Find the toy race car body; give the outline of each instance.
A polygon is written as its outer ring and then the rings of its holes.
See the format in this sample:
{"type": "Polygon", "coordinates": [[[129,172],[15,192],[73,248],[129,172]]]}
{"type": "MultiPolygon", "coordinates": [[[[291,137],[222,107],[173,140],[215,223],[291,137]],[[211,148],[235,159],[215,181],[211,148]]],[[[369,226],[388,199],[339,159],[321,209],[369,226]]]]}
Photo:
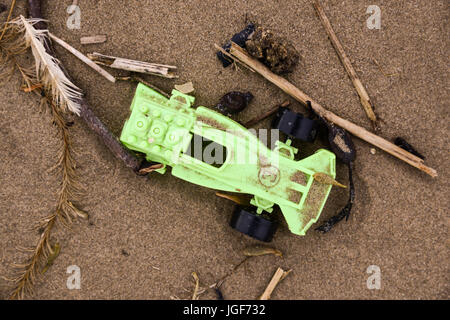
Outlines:
{"type": "Polygon", "coordinates": [[[238,123],[223,115],[205,107],[191,108],[195,98],[173,90],[170,100],[144,85],[139,83],[131,108],[131,115],[124,125],[120,140],[128,148],[145,154],[147,161],[162,163],[165,167],[157,171],[164,174],[167,166],[172,167],[172,175],[198,185],[223,191],[249,194],[253,196],[251,204],[256,206],[254,216],[262,216],[264,211],[271,213],[275,204],[279,206],[292,233],[303,236],[308,228],[317,221],[331,189],[331,185],[323,185],[313,179],[313,174],[320,171],[335,178],[335,155],[329,151],[321,149],[311,156],[299,161],[293,159],[298,150],[290,146],[290,139],[285,144],[277,140],[275,150],[270,150],[255,135],[238,123]],[[217,159],[221,149],[224,155],[222,162],[214,163],[191,154],[199,153],[204,155],[209,150],[211,157],[217,159]],[[213,142],[204,149],[204,139],[213,142]]]}

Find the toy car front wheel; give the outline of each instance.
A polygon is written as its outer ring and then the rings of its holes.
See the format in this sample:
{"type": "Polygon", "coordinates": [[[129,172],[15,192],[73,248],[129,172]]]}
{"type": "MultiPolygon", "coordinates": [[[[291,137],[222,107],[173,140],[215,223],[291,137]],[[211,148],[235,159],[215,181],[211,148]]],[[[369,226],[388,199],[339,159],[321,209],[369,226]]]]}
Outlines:
{"type": "Polygon", "coordinates": [[[277,223],[266,218],[261,215],[248,211],[238,206],[237,206],[233,214],[230,222],[230,226],[236,230],[258,240],[266,242],[270,242],[275,234],[277,227],[277,223]]]}
{"type": "Polygon", "coordinates": [[[306,142],[313,142],[317,136],[318,128],[318,123],[314,120],[303,116],[302,114],[294,112],[289,109],[284,107],[280,107],[272,123],[272,128],[277,129],[288,135],[296,138],[306,142]]]}

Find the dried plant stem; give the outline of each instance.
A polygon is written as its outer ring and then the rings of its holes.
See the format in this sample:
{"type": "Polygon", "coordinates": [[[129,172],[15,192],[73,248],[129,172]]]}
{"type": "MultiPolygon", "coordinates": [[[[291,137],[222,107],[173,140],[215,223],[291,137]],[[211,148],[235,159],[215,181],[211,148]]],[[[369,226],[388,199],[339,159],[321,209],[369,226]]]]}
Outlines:
{"type": "Polygon", "coordinates": [[[243,49],[234,43],[232,43],[230,53],[244,63],[248,65],[258,73],[298,101],[305,105],[310,101],[312,108],[317,114],[363,140],[383,150],[405,162],[415,167],[433,177],[437,176],[436,170],[425,165],[423,160],[419,158],[390,142],[347,120],[342,118],[327,110],[302,91],[296,87],[284,78],[273,73],[264,65],[252,57],[243,49]]]}
{"type": "Polygon", "coordinates": [[[32,256],[27,264],[19,265],[20,273],[17,278],[12,279],[16,286],[10,297],[12,299],[22,299],[27,294],[31,294],[34,283],[39,270],[47,264],[47,259],[53,252],[50,242],[49,243],[51,231],[58,219],[66,224],[70,223],[73,218],[81,217],[86,219],[88,216],[71,202],[69,199],[75,196],[79,189],[74,170],[75,166],[72,156],[71,143],[67,125],[61,110],[47,95],[42,98],[41,104],[48,105],[52,113],[53,122],[57,127],[59,131],[63,145],[57,165],[61,171],[61,188],[58,194],[58,202],[54,213],[40,222],[40,230],[42,230],[40,238],[36,246],[32,252],[32,256]]]}
{"type": "Polygon", "coordinates": [[[16,287],[10,295],[10,299],[23,299],[26,294],[32,294],[34,285],[38,271],[43,264],[45,260],[52,252],[50,241],[50,236],[52,229],[54,226],[58,215],[55,213],[44,220],[44,223],[41,229],[42,231],[38,242],[28,263],[24,265],[17,265],[18,268],[22,269],[21,274],[15,279],[10,279],[16,283],[16,287]]]}
{"type": "Polygon", "coordinates": [[[269,300],[271,296],[272,293],[276,287],[291,271],[292,270],[285,271],[281,268],[278,268],[275,273],[264,292],[259,298],[259,300],[269,300]]]}
{"type": "Polygon", "coordinates": [[[7,19],[2,32],[0,36],[0,41],[2,40],[5,34],[8,27],[8,24],[11,19],[12,15],[16,2],[16,0],[13,0],[11,6],[7,19]]]}
{"type": "Polygon", "coordinates": [[[161,94],[167,98],[170,99],[171,95],[154,85],[150,83],[142,78],[136,75],[132,74],[131,76],[121,77],[117,77],[116,80],[125,81],[139,82],[145,84],[145,85],[161,94]]]}
{"type": "Polygon", "coordinates": [[[87,219],[88,215],[73,205],[70,199],[78,194],[80,187],[76,179],[75,168],[75,163],[72,154],[72,145],[68,129],[68,127],[61,110],[49,97],[43,97],[49,105],[53,116],[53,121],[59,130],[62,142],[63,142],[62,151],[57,165],[61,168],[62,180],[62,187],[59,193],[59,199],[57,209],[58,214],[65,222],[71,222],[73,218],[79,218],[87,219]]]}
{"type": "Polygon", "coordinates": [[[223,48],[216,44],[214,44],[214,47],[218,50],[224,55],[232,60],[236,67],[238,63],[250,71],[254,73],[256,71],[249,67],[249,66],[232,55],[225,50],[223,48]]]}
{"type": "Polygon", "coordinates": [[[175,66],[165,65],[133,60],[117,57],[104,55],[99,53],[95,52],[91,54],[88,54],[88,58],[95,62],[95,63],[107,66],[111,68],[133,72],[154,75],[172,79],[179,77],[175,75],[170,71],[178,68],[175,66]]]}
{"type": "Polygon", "coordinates": [[[377,128],[377,118],[374,112],[373,107],[371,103],[370,98],[366,90],[361,81],[357,75],[342,45],[336,35],[329,20],[326,15],[319,1],[318,0],[314,3],[314,7],[318,15],[321,20],[330,40],[338,55],[360,98],[360,101],[364,109],[374,128],[377,128]]]}
{"type": "Polygon", "coordinates": [[[195,284],[194,290],[192,296],[192,300],[198,300],[199,286],[199,278],[196,272],[192,272],[192,277],[194,278],[195,284]]]}
{"type": "Polygon", "coordinates": [[[49,34],[50,38],[67,50],[70,52],[83,62],[96,71],[101,75],[107,79],[109,81],[114,83],[116,81],[115,77],[105,70],[100,67],[79,51],[61,39],[50,33],[49,34]]]}
{"type": "Polygon", "coordinates": [[[105,35],[98,35],[94,36],[89,36],[80,38],[80,43],[83,45],[96,44],[103,43],[107,41],[107,36],[105,35]]]}

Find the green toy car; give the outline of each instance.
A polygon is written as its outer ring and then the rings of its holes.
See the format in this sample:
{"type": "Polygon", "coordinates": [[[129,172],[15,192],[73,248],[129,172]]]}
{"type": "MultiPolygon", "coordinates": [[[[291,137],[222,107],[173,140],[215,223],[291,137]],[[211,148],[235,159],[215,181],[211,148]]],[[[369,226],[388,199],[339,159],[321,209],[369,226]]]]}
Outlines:
{"type": "Polygon", "coordinates": [[[292,233],[302,236],[317,221],[331,189],[331,185],[320,183],[314,180],[313,173],[320,172],[335,177],[335,154],[322,148],[309,157],[299,161],[293,159],[298,150],[290,145],[290,139],[285,142],[277,141],[274,150],[269,149],[253,134],[240,124],[221,114],[205,107],[192,108],[195,98],[174,90],[170,99],[139,83],[131,108],[130,118],[125,122],[120,140],[127,148],[145,154],[147,161],[160,163],[164,165],[158,172],[164,174],[168,166],[172,167],[172,175],[198,185],[222,191],[248,194],[253,196],[250,207],[237,207],[231,220],[231,227],[261,241],[271,241],[277,225],[270,216],[275,204],[280,208],[292,233]],[[210,161],[219,159],[224,161],[210,161]]]}

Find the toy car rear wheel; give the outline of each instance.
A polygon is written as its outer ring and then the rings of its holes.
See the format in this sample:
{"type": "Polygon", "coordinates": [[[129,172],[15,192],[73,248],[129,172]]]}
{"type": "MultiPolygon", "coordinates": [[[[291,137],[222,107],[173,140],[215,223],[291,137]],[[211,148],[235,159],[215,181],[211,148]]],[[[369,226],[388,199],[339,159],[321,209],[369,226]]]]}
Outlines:
{"type": "Polygon", "coordinates": [[[289,109],[284,107],[280,107],[272,123],[272,128],[277,129],[289,136],[294,137],[303,141],[308,142],[313,142],[317,136],[318,128],[318,122],[312,119],[303,116],[302,114],[294,112],[289,109]]]}
{"type": "Polygon", "coordinates": [[[277,223],[266,218],[261,215],[247,210],[241,207],[237,206],[233,213],[230,223],[230,226],[236,230],[258,240],[265,242],[270,242],[275,234],[277,227],[277,223]]]}

